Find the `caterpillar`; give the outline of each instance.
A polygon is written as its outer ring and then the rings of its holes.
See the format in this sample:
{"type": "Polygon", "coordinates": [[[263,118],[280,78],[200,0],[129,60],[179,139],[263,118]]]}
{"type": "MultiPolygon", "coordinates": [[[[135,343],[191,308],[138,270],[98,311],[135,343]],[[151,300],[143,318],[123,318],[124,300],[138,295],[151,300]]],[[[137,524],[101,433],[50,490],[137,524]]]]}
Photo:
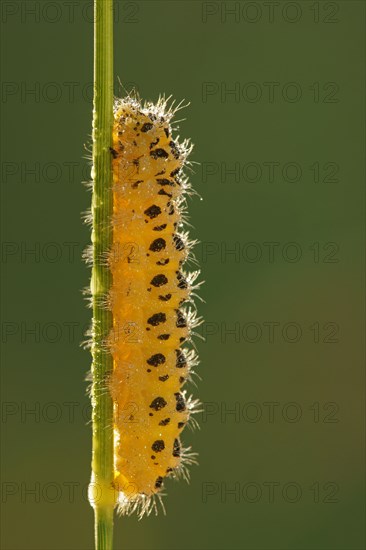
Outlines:
{"type": "Polygon", "coordinates": [[[113,176],[113,244],[106,257],[112,276],[112,286],[106,302],[112,313],[113,328],[106,344],[113,358],[113,372],[107,383],[114,403],[114,486],[119,495],[119,511],[125,515],[136,511],[141,516],[151,512],[163,495],[165,477],[189,478],[187,467],[196,462],[196,455],[182,445],[180,438],[182,431],[187,424],[196,424],[192,414],[198,411],[199,402],[188,395],[184,386],[192,377],[198,358],[192,342],[193,328],[202,322],[196,312],[194,300],[199,270],[189,272],[183,267],[186,261],[194,258],[192,251],[195,242],[190,240],[184,225],[187,220],[187,196],[193,193],[184,169],[191,164],[187,159],[193,147],[188,140],[180,142],[172,137],[174,126],[171,119],[181,106],[168,105],[169,98],[159,98],[158,102],[142,104],[138,97],[130,95],[126,98],[115,100],[114,111],[113,142],[111,149],[113,176]]]}

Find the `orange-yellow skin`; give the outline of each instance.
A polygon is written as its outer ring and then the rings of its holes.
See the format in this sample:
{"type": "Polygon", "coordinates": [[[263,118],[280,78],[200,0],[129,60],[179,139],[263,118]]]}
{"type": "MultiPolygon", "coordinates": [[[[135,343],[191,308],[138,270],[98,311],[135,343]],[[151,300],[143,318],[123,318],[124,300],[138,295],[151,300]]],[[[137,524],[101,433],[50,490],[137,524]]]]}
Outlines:
{"type": "Polygon", "coordinates": [[[164,477],[179,466],[181,459],[179,449],[179,434],[190,416],[180,390],[189,372],[183,358],[177,363],[182,340],[188,336],[190,330],[185,326],[177,327],[177,310],[190,293],[184,282],[178,288],[180,267],[187,254],[185,248],[179,251],[173,239],[180,219],[179,209],[175,201],[182,193],[178,174],[170,174],[183,166],[184,159],[172,143],[168,119],[157,120],[126,102],[116,111],[113,135],[114,216],[113,225],[113,247],[109,260],[113,279],[111,298],[114,328],[109,340],[114,362],[114,371],[110,383],[110,388],[115,405],[115,431],[117,438],[115,449],[115,487],[129,496],[152,495],[160,490],[164,477]],[[163,191],[171,195],[159,194],[163,191]]]}

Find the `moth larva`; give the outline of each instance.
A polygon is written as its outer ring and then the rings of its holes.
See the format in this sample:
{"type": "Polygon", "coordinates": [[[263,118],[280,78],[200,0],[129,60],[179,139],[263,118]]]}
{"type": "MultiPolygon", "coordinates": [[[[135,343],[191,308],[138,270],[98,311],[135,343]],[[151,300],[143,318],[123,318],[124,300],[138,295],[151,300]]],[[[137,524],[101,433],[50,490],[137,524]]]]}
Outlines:
{"type": "Polygon", "coordinates": [[[109,386],[114,403],[115,458],[115,487],[120,493],[120,509],[124,514],[135,510],[142,514],[155,507],[154,495],[160,496],[165,476],[187,475],[186,465],[194,461],[194,455],[182,447],[179,435],[197,407],[197,402],[188,397],[183,387],[197,362],[197,355],[190,345],[192,328],[199,323],[192,300],[192,290],[198,286],[195,282],[199,272],[186,273],[182,267],[189,255],[192,244],[183,228],[186,209],[185,197],[191,189],[183,170],[191,149],[188,140],[181,143],[172,137],[171,120],[176,110],[167,107],[167,100],[161,98],[156,105],[149,103],[143,105],[136,99],[129,97],[115,102],[112,153],[113,175],[113,245],[108,256],[113,281],[108,301],[113,315],[113,329],[108,342],[113,358],[114,367],[109,386]]]}

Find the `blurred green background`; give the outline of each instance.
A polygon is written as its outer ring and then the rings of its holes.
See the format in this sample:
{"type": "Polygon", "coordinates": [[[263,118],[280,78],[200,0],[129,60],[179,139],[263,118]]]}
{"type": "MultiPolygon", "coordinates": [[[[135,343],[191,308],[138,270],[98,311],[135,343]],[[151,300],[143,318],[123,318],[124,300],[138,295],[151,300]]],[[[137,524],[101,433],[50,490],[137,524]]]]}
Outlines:
{"type": "MultiPolygon", "coordinates": [[[[191,468],[191,484],[167,482],[166,515],[116,520],[115,549],[224,550],[353,550],[365,548],[364,489],[364,141],[365,3],[360,1],[321,2],[274,2],[116,1],[115,72],[127,90],[134,86],[144,99],[155,100],[161,92],[192,103],[182,114],[179,134],[194,141],[192,184],[204,200],[190,200],[192,236],[201,240],[196,250],[205,282],[201,294],[206,303],[198,307],[207,323],[198,330],[207,340],[199,343],[201,381],[193,391],[205,404],[199,418],[201,430],[182,437],[200,454],[200,466],[191,468]]],[[[88,284],[89,271],[81,261],[81,251],[89,241],[89,230],[80,222],[80,213],[89,206],[90,196],[80,182],[89,178],[90,169],[84,147],[91,133],[92,2],[4,1],[2,7],[2,257],[3,279],[2,310],[2,549],[7,550],[91,550],[93,546],[93,514],[85,496],[90,474],[91,435],[85,377],[90,364],[89,354],[78,347],[90,317],[79,290],[88,284]]]]}

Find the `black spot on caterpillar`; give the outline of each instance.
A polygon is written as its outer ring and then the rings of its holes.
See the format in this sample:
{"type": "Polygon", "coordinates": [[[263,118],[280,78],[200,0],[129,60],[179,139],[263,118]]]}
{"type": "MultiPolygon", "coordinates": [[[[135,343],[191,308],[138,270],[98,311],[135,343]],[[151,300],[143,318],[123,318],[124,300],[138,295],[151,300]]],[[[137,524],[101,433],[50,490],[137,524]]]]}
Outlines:
{"type": "Polygon", "coordinates": [[[141,128],[141,132],[145,133],[149,131],[154,127],[152,123],[146,122],[146,124],[145,122],[141,128]]]}
{"type": "Polygon", "coordinates": [[[151,325],[154,326],[158,326],[158,325],[166,322],[166,314],[162,312],[161,313],[157,313],[153,315],[149,318],[147,322],[151,325]]]}
{"type": "Polygon", "coordinates": [[[176,439],[174,440],[173,451],[173,456],[178,457],[180,456],[181,452],[181,448],[180,443],[178,439],[176,439]]]}
{"type": "Polygon", "coordinates": [[[167,403],[163,397],[157,397],[151,402],[150,407],[156,411],[158,411],[165,407],[167,404],[167,403]]]}
{"type": "Polygon", "coordinates": [[[165,239],[161,238],[157,238],[159,239],[155,239],[150,245],[149,250],[153,251],[154,252],[158,252],[166,248],[166,243],[165,239]]]}
{"type": "Polygon", "coordinates": [[[167,159],[169,156],[169,154],[163,149],[161,147],[150,152],[150,156],[156,160],[157,159],[162,158],[167,159]]]}
{"type": "Polygon", "coordinates": [[[165,178],[157,178],[156,180],[159,185],[164,186],[175,186],[175,182],[165,178]]]}
{"type": "Polygon", "coordinates": [[[154,452],[158,453],[164,450],[165,449],[165,445],[163,440],[156,440],[152,445],[151,447],[154,452]]]}
{"type": "Polygon", "coordinates": [[[179,412],[185,411],[186,409],[186,404],[183,395],[180,393],[178,392],[174,394],[176,398],[176,410],[179,412]]]}
{"type": "Polygon", "coordinates": [[[145,214],[152,219],[156,217],[161,214],[161,209],[160,207],[156,205],[152,205],[144,211],[145,214]]]}
{"type": "Polygon", "coordinates": [[[182,251],[180,250],[184,250],[185,247],[183,242],[180,236],[178,235],[174,235],[173,239],[176,249],[182,251]]]}
{"type": "Polygon", "coordinates": [[[160,259],[157,263],[156,261],[156,265],[163,265],[163,266],[168,264],[169,263],[169,259],[165,259],[161,260],[160,259]]]}
{"type": "Polygon", "coordinates": [[[163,274],[159,274],[159,275],[154,276],[150,283],[155,287],[159,287],[164,285],[168,283],[168,281],[167,277],[163,274]]]}
{"type": "Polygon", "coordinates": [[[166,362],[166,358],[163,354],[159,353],[157,353],[150,357],[147,361],[148,364],[152,366],[156,367],[166,362]]]}
{"type": "Polygon", "coordinates": [[[173,295],[169,293],[165,295],[159,295],[159,300],[164,301],[165,301],[165,302],[170,300],[172,296],[173,295]]]}
{"type": "Polygon", "coordinates": [[[160,421],[159,424],[161,426],[165,426],[169,424],[170,422],[170,418],[166,418],[166,419],[160,421]]]}
{"type": "Polygon", "coordinates": [[[160,489],[162,487],[163,483],[163,477],[160,476],[156,479],[155,486],[156,489],[160,489]]]}
{"type": "Polygon", "coordinates": [[[175,349],[176,355],[176,367],[179,368],[184,368],[187,366],[186,359],[184,354],[181,350],[177,349],[176,351],[175,349]]]}

